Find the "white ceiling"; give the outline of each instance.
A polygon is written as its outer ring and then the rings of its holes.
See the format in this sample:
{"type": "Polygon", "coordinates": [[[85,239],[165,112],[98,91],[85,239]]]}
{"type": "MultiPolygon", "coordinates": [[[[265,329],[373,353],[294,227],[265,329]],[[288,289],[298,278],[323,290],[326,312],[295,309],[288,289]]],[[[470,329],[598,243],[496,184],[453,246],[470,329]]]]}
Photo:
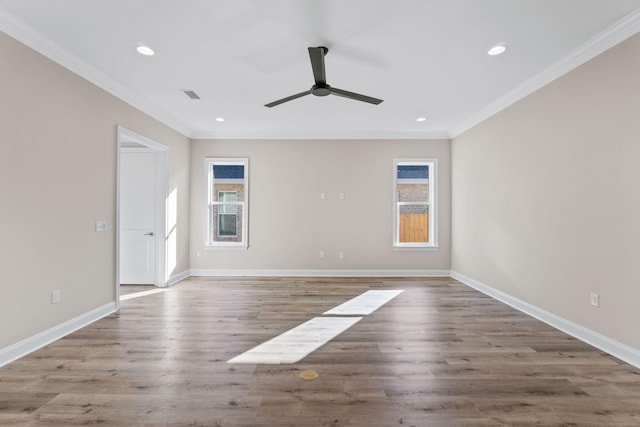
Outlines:
{"type": "Polygon", "coordinates": [[[640,30],[640,0],[119,0],[0,0],[0,29],[190,137],[239,138],[435,138],[454,136],[620,41],[640,30]],[[313,81],[307,46],[328,46],[326,65],[329,85],[385,100],[377,106],[335,96],[317,97],[310,95],[273,108],[263,107],[266,103],[309,89],[313,81]],[[505,55],[488,57],[487,50],[499,42],[508,45],[505,55]],[[141,43],[154,48],[156,55],[146,58],[134,50],[141,43]],[[202,99],[192,101],[180,89],[194,90],[202,99]]]}

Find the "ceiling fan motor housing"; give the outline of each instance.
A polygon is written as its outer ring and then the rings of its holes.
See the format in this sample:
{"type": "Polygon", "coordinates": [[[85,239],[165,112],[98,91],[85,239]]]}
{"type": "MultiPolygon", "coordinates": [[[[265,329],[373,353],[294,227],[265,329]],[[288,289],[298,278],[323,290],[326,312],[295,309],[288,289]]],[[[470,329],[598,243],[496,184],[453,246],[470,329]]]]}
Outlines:
{"type": "Polygon", "coordinates": [[[320,86],[316,84],[314,84],[311,88],[311,93],[316,96],[326,96],[331,94],[331,87],[330,85],[326,85],[320,86]]]}

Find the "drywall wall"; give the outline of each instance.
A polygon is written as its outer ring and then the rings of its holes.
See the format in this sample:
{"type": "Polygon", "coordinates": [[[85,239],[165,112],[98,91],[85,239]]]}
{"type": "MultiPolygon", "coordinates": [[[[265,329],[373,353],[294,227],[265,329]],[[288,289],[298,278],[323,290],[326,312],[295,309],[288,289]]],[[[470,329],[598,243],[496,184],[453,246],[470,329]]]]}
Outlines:
{"type": "Polygon", "coordinates": [[[170,191],[176,191],[178,239],[176,261],[172,273],[188,270],[188,232],[189,140],[181,135],[6,35],[0,33],[0,183],[0,270],[2,278],[0,282],[0,349],[48,330],[115,300],[115,251],[117,124],[169,146],[170,191]],[[95,233],[95,220],[106,220],[107,232],[95,233]],[[51,304],[51,290],[61,290],[61,303],[51,304]]]}
{"type": "Polygon", "coordinates": [[[193,140],[191,150],[191,266],[192,270],[354,270],[450,270],[450,144],[448,140],[424,141],[339,140],[193,140]],[[393,157],[434,157],[438,159],[438,249],[433,251],[397,251],[392,250],[393,174],[393,157]],[[249,250],[204,249],[205,199],[204,161],[205,157],[248,157],[250,174],[249,194],[249,250]],[[325,250],[326,258],[318,256],[321,250],[325,250]],[[340,251],[344,251],[344,259],[337,258],[340,251]],[[320,198],[321,192],[326,194],[325,201],[320,198]],[[344,192],[344,200],[338,197],[344,192]]]}
{"type": "Polygon", "coordinates": [[[640,276],[638,266],[638,243],[640,239],[640,166],[640,36],[636,35],[604,53],[454,139],[452,143],[452,247],[452,270],[640,351],[640,276]],[[600,294],[600,308],[590,306],[591,292],[600,294]]]}

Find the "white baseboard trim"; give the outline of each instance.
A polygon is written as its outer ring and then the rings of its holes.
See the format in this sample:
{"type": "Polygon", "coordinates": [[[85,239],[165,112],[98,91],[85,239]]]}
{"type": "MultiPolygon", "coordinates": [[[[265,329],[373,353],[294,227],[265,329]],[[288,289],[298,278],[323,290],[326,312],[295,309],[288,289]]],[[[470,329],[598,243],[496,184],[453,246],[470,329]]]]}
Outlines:
{"type": "Polygon", "coordinates": [[[599,349],[617,358],[640,369],[640,351],[554,314],[491,287],[476,280],[455,271],[451,271],[451,277],[477,290],[502,302],[551,326],[599,349]]]}
{"type": "Polygon", "coordinates": [[[170,286],[183,280],[187,278],[191,275],[189,270],[185,270],[177,274],[171,276],[167,282],[167,286],[170,286]]]}
{"type": "Polygon", "coordinates": [[[65,322],[0,350],[0,367],[5,365],[47,345],[110,314],[117,310],[116,303],[111,302],[65,322]]]}
{"type": "Polygon", "coordinates": [[[192,269],[189,276],[220,277],[269,277],[273,276],[292,277],[450,277],[450,270],[372,270],[368,269],[348,270],[289,270],[267,269],[228,270],[224,269],[192,269]]]}

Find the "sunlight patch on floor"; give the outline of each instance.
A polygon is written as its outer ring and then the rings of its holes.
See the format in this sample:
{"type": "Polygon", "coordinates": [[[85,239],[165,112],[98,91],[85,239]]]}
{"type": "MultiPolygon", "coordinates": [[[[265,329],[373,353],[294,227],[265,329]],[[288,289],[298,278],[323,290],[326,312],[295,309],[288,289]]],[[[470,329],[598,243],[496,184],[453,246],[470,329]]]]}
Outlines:
{"type": "Polygon", "coordinates": [[[296,363],[352,326],[363,318],[354,315],[366,315],[370,314],[404,291],[402,290],[370,290],[322,314],[330,317],[316,317],[265,342],[227,361],[227,363],[270,364],[289,364],[296,363]]]}
{"type": "Polygon", "coordinates": [[[172,289],[168,288],[157,288],[159,289],[154,289],[146,291],[132,293],[120,296],[120,301],[122,301],[136,298],[164,292],[172,291],[172,289]]]}

